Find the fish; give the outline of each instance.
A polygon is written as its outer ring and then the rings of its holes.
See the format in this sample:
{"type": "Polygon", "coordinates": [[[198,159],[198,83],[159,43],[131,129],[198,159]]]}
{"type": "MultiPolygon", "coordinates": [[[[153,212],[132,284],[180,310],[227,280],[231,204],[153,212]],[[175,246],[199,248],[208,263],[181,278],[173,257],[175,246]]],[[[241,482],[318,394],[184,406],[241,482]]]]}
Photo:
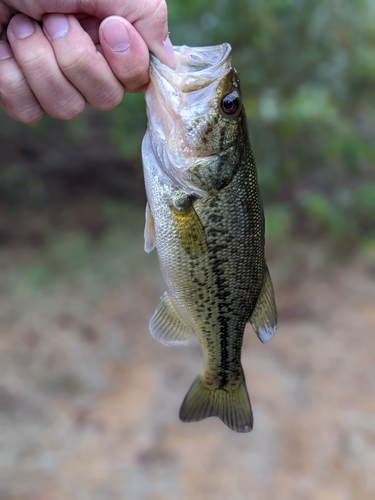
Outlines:
{"type": "Polygon", "coordinates": [[[150,82],[145,92],[148,123],[142,146],[142,155],[147,198],[145,232],[145,251],[150,252],[156,247],[163,277],[167,288],[151,319],[149,327],[152,336],[164,344],[177,347],[185,346],[193,335],[198,338],[203,354],[203,368],[192,384],[183,401],[179,415],[183,422],[199,421],[217,415],[231,430],[248,433],[253,427],[253,415],[241,360],[241,354],[245,325],[250,322],[261,342],[265,343],[274,336],[277,326],[277,314],[273,287],[265,258],[264,214],[258,186],[257,171],[250,144],[238,73],[231,65],[231,46],[225,43],[217,46],[201,47],[174,46],[177,67],[173,70],[163,64],[154,56],[150,55],[150,82]]]}

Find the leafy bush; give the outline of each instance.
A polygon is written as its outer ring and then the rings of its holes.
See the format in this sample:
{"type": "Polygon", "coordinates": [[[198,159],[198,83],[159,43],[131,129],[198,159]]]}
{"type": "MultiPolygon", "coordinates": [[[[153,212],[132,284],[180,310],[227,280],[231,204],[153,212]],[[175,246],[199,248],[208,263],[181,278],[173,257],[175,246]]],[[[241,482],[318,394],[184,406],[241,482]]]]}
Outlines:
{"type": "MultiPolygon", "coordinates": [[[[272,234],[277,235],[298,231],[305,234],[318,231],[325,236],[330,235],[336,238],[350,238],[355,242],[374,233],[375,219],[375,7],[373,0],[323,2],[319,0],[235,0],[185,0],[168,0],[170,19],[171,41],[177,45],[208,45],[229,42],[233,48],[233,61],[240,74],[245,105],[248,115],[251,139],[258,166],[262,195],[272,219],[272,234]]],[[[108,141],[129,161],[139,161],[140,147],[146,124],[143,95],[127,95],[120,106],[106,114],[89,111],[84,115],[66,124],[46,118],[36,127],[24,127],[0,115],[0,142],[7,145],[14,141],[31,151],[43,144],[53,149],[64,144],[68,147],[97,141],[92,139],[93,130],[100,131],[101,140],[108,141]]],[[[2,186],[19,187],[21,177],[33,175],[16,160],[8,161],[3,157],[1,162],[11,166],[9,173],[1,176],[2,186]]],[[[31,190],[34,196],[43,191],[37,182],[33,182],[31,190]]]]}

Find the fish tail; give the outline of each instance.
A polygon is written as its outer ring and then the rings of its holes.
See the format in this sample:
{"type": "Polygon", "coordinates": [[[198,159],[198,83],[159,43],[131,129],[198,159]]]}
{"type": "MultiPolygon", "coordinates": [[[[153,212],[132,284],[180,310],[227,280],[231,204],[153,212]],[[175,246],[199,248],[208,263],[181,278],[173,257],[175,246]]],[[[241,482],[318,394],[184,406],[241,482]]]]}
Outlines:
{"type": "Polygon", "coordinates": [[[244,377],[242,374],[242,379],[235,389],[226,386],[213,389],[204,384],[200,375],[194,381],[185,397],[180,410],[180,419],[184,422],[198,421],[213,416],[219,417],[228,427],[237,432],[248,432],[252,430],[253,424],[253,415],[244,377]]]}

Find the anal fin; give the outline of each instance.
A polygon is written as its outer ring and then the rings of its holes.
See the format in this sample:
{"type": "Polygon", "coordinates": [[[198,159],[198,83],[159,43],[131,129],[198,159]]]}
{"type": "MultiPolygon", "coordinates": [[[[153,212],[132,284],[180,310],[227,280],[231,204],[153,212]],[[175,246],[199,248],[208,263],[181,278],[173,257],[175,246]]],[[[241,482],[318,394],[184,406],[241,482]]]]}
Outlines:
{"type": "Polygon", "coordinates": [[[266,263],[265,266],[263,284],[256,304],[254,308],[249,321],[262,343],[266,343],[275,335],[277,327],[277,313],[275,301],[273,285],[271,279],[267,265],[266,263]]]}
{"type": "Polygon", "coordinates": [[[174,347],[181,347],[187,345],[189,337],[194,334],[193,330],[183,322],[183,321],[176,310],[167,292],[162,295],[161,301],[156,309],[154,314],[151,319],[149,327],[151,335],[162,343],[174,347]]]}

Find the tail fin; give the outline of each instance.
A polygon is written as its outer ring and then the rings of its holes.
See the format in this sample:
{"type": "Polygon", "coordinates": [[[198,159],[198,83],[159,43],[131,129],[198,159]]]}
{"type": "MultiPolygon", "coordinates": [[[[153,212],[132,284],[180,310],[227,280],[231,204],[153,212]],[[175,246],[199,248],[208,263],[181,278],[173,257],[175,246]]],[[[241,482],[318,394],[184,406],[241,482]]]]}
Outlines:
{"type": "Polygon", "coordinates": [[[228,427],[237,432],[248,432],[252,430],[253,424],[253,417],[249,398],[244,377],[238,387],[234,390],[226,387],[213,389],[209,389],[203,384],[200,375],[194,381],[183,402],[180,411],[180,419],[184,422],[198,421],[213,416],[219,417],[228,427]]]}

